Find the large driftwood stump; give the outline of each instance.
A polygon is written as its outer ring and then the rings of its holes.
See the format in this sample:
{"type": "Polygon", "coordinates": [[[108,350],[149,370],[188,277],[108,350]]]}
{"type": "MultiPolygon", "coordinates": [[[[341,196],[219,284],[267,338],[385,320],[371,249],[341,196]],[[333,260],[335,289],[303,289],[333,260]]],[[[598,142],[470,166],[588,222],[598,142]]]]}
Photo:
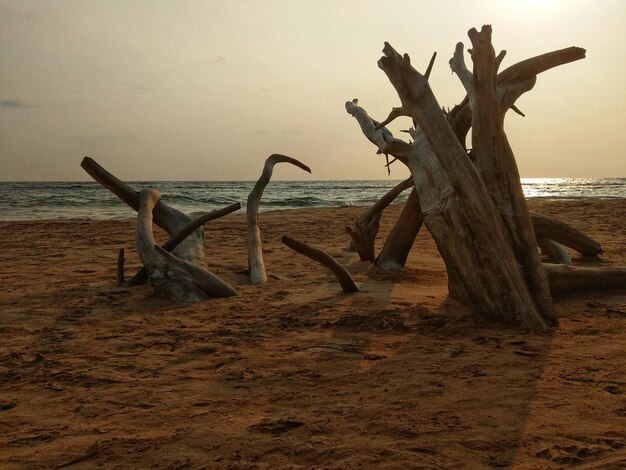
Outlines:
{"type": "Polygon", "coordinates": [[[409,146],[408,165],[414,179],[425,223],[433,237],[454,283],[454,291],[477,310],[492,319],[544,330],[548,326],[541,314],[536,308],[507,238],[506,232],[495,206],[480,177],[455,135],[431,90],[427,80],[412,67],[408,55],[400,56],[387,42],[378,65],[384,71],[400,97],[403,113],[412,117],[423,133],[409,146]]]}
{"type": "MultiPolygon", "coordinates": [[[[589,281],[589,286],[600,286],[602,279],[621,278],[621,268],[591,271],[567,266],[556,268],[541,263],[537,250],[538,242],[550,259],[569,264],[571,260],[561,244],[574,249],[586,256],[596,256],[602,252],[600,245],[589,237],[561,222],[528,212],[514,156],[503,128],[504,117],[509,108],[522,115],[516,104],[517,99],[535,86],[538,74],[554,67],[584,58],[584,49],[573,47],[552,52],[520,62],[498,73],[505,52],[496,55],[491,42],[491,26],[486,26],[479,32],[473,28],[468,34],[472,43],[473,72],[467,69],[463,56],[463,44],[459,43],[450,62],[452,70],[457,73],[468,94],[464,100],[450,112],[439,107],[428,83],[428,72],[422,76],[411,65],[409,55],[400,56],[387,42],[378,65],[384,71],[400,97],[401,106],[393,108],[388,118],[378,123],[354,100],[346,103],[346,110],[355,117],[366,137],[378,147],[378,153],[390,155],[408,166],[415,182],[415,190],[425,225],[433,237],[446,265],[450,295],[473,307],[489,318],[542,330],[556,324],[550,289],[558,292],[589,281]],[[394,137],[385,126],[400,116],[412,117],[413,125],[409,132],[414,142],[405,142],[394,137]],[[466,151],[465,138],[471,126],[473,151],[466,151]]],[[[400,227],[408,215],[403,215],[395,226],[400,227]]],[[[620,281],[604,283],[619,288],[620,281]]],[[[398,246],[398,242],[389,242],[390,247],[398,246]]]]}
{"type": "Polygon", "coordinates": [[[270,180],[272,175],[274,166],[279,162],[290,163],[310,173],[310,168],[294,158],[288,156],[277,154],[273,154],[266,159],[262,173],[248,197],[247,204],[247,236],[249,280],[254,285],[261,286],[265,284],[267,280],[267,276],[263,258],[261,235],[258,220],[259,216],[258,214],[260,202],[263,192],[270,180]]]}
{"type": "MultiPolygon", "coordinates": [[[[202,224],[195,221],[180,211],[169,206],[160,200],[160,193],[154,189],[138,192],[111,174],[89,157],[85,157],[81,163],[82,168],[98,182],[117,196],[125,203],[138,212],[138,218],[136,242],[138,252],[156,295],[178,301],[197,301],[211,297],[224,297],[235,295],[236,291],[226,283],[208,271],[204,251],[202,224]],[[152,228],[153,221],[174,238],[170,242],[172,254],[155,244],[152,228]]],[[[231,207],[217,213],[235,210],[231,207]]],[[[135,277],[142,277],[139,273],[135,277]]]]}
{"type": "Polygon", "coordinates": [[[155,241],[152,228],[153,216],[153,211],[160,198],[160,192],[155,189],[144,189],[139,194],[139,202],[137,222],[136,241],[137,251],[147,273],[151,285],[157,296],[180,302],[195,302],[213,297],[228,297],[238,294],[232,287],[202,267],[190,262],[178,258],[158,246],[155,241]]]}

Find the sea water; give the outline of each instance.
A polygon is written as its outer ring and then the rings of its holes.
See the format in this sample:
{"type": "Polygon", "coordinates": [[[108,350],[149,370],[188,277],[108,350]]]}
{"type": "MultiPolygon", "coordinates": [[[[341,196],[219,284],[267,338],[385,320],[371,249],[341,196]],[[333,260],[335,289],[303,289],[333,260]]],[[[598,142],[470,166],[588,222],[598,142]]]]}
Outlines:
{"type": "MultiPolygon", "coordinates": [[[[96,182],[0,182],[0,220],[23,220],[65,218],[105,219],[133,217],[135,213],[116,197],[96,182]]],[[[380,180],[364,181],[350,180],[346,181],[271,181],[265,189],[260,206],[260,211],[321,207],[369,206],[400,181],[393,180],[380,180]]],[[[247,198],[255,183],[251,181],[220,182],[212,181],[145,181],[128,183],[136,190],[152,187],[159,187],[163,201],[186,213],[210,211],[239,201],[244,211],[247,198]]],[[[524,192],[530,198],[565,199],[591,198],[600,199],[626,198],[626,178],[599,178],[591,179],[569,178],[529,178],[522,180],[524,192]]],[[[395,202],[400,204],[405,201],[409,191],[405,191],[395,202]]]]}

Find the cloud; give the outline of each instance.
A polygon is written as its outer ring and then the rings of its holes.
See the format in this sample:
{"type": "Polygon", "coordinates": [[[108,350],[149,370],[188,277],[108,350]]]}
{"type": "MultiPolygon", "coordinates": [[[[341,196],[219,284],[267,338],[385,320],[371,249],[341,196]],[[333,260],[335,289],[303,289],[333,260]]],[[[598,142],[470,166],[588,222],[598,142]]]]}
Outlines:
{"type": "Polygon", "coordinates": [[[13,108],[28,108],[33,106],[31,106],[27,105],[19,99],[8,99],[10,100],[6,100],[0,101],[0,106],[4,107],[13,108]]]}
{"type": "Polygon", "coordinates": [[[132,88],[136,90],[149,92],[153,92],[156,90],[154,89],[146,86],[140,85],[132,85],[132,88]]]}

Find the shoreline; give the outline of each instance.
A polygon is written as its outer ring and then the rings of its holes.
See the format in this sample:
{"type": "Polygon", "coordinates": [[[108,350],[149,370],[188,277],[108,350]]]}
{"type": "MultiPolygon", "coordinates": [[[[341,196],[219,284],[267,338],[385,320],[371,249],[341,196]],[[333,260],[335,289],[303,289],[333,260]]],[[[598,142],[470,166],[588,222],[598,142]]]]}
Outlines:
{"type": "MultiPolygon", "coordinates": [[[[205,247],[212,271],[239,289],[240,296],[182,306],[153,297],[150,286],[114,287],[118,248],[125,247],[127,278],[140,266],[134,247],[135,218],[108,220],[62,219],[0,222],[0,243],[7,248],[0,261],[0,418],[0,467],[53,467],[80,459],[80,465],[114,467],[185,466],[215,468],[314,466],[341,468],[385,466],[545,468],[577,463],[598,467],[618,466],[626,460],[623,431],[626,364],[626,292],[587,292],[554,299],[561,325],[551,334],[529,335],[523,330],[485,322],[449,299],[444,265],[427,230],[421,230],[403,271],[383,271],[343,251],[349,240],[345,230],[365,207],[341,207],[262,212],[261,223],[265,262],[271,278],[263,289],[248,285],[241,271],[246,265],[245,216],[241,211],[205,225],[205,247]],[[349,270],[363,292],[344,296],[330,272],[285,247],[279,240],[285,234],[327,251],[349,270]]],[[[530,209],[560,219],[597,239],[605,249],[600,266],[626,265],[626,206],[622,200],[584,200],[568,201],[529,200],[530,209]]],[[[402,207],[395,205],[384,212],[376,248],[380,247],[402,207]]],[[[157,241],[167,236],[156,230],[157,241]]]]}

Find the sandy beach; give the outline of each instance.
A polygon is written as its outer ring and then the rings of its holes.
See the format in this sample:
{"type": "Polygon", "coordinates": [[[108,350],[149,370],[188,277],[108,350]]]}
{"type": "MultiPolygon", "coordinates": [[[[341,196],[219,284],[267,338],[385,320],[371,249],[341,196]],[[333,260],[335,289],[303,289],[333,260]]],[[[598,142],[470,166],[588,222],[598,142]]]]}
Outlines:
{"type": "MultiPolygon", "coordinates": [[[[552,334],[538,335],[484,321],[447,297],[445,268],[426,229],[421,230],[404,271],[383,271],[344,251],[348,241],[344,227],[352,223],[363,207],[278,211],[261,214],[265,261],[271,278],[262,289],[247,284],[244,214],[234,214],[206,225],[205,244],[212,271],[238,288],[240,296],[181,306],[152,296],[151,286],[115,287],[116,260],[120,247],[127,249],[126,273],[129,278],[140,265],[134,246],[135,219],[108,221],[66,220],[0,222],[0,424],[0,468],[356,468],[561,468],[576,464],[581,468],[623,468],[626,464],[626,292],[587,292],[554,299],[561,325],[552,334]],[[285,234],[327,251],[349,269],[362,292],[344,295],[329,271],[285,247],[279,240],[285,234]]],[[[576,260],[581,265],[626,266],[626,200],[529,201],[532,210],[561,219],[595,238],[605,249],[600,262],[576,260]]],[[[401,208],[392,206],[384,213],[377,245],[378,250],[401,208]]]]}

